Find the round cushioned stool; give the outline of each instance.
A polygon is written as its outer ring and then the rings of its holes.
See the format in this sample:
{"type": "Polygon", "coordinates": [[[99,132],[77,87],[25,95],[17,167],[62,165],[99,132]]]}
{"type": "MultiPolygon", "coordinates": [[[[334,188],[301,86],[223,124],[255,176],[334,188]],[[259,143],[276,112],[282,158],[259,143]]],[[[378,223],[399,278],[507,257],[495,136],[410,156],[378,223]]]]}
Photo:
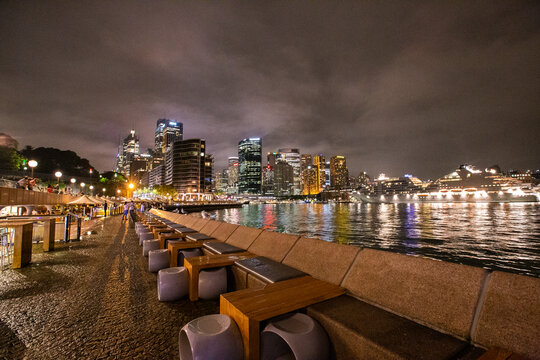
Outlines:
{"type": "Polygon", "coordinates": [[[267,325],[261,335],[261,360],[279,359],[316,360],[329,359],[329,341],[326,333],[319,323],[312,318],[302,313],[296,313],[278,318],[267,325]]]}
{"type": "Polygon", "coordinates": [[[152,250],[148,252],[148,268],[149,272],[157,272],[161,270],[169,267],[169,253],[167,249],[160,249],[156,250],[152,250]]]}
{"type": "Polygon", "coordinates": [[[204,299],[213,299],[219,297],[220,294],[227,292],[227,272],[225,267],[213,269],[203,270],[199,271],[199,285],[198,283],[199,298],[204,299]]]}
{"type": "Polygon", "coordinates": [[[181,329],[179,337],[179,345],[180,359],[201,360],[219,360],[223,359],[232,360],[241,360],[243,357],[243,345],[240,332],[236,324],[229,316],[221,314],[214,314],[201,317],[193,320],[187,324],[181,329]]]}
{"type": "Polygon", "coordinates": [[[148,231],[144,231],[144,232],[139,233],[139,245],[142,245],[144,240],[154,240],[154,237],[153,233],[148,231]]]}
{"type": "Polygon", "coordinates": [[[160,249],[160,244],[159,240],[144,240],[143,243],[143,256],[148,256],[148,252],[152,250],[156,250],[160,249]]]}
{"type": "Polygon", "coordinates": [[[187,295],[189,291],[189,277],[187,269],[183,267],[172,267],[159,270],[157,277],[158,299],[160,301],[175,301],[187,295]]]}
{"type": "Polygon", "coordinates": [[[179,251],[178,254],[177,264],[181,266],[183,266],[184,262],[184,258],[196,257],[197,256],[202,256],[203,254],[202,250],[198,248],[194,248],[192,249],[188,249],[179,251]]]}
{"type": "Polygon", "coordinates": [[[137,222],[135,225],[135,230],[137,234],[144,228],[145,228],[145,225],[141,223],[137,222]]]}

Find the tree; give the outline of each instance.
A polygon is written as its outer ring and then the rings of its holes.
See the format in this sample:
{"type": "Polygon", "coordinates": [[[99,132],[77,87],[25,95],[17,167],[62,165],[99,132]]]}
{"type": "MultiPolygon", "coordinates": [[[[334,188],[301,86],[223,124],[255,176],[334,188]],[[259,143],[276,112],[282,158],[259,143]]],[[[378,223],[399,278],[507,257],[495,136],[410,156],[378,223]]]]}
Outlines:
{"type": "Polygon", "coordinates": [[[177,191],[173,186],[169,185],[160,185],[153,188],[156,192],[156,194],[163,196],[176,196],[178,192],[177,191]]]}
{"type": "MultiPolygon", "coordinates": [[[[21,152],[24,157],[35,160],[39,163],[39,172],[51,174],[60,169],[66,176],[89,176],[90,172],[90,169],[94,169],[87,159],[79,157],[75,152],[68,150],[61,150],[54,148],[46,148],[40,147],[35,149],[30,146],[26,146],[21,152]]],[[[93,176],[99,175],[96,171],[93,176]]]]}
{"type": "Polygon", "coordinates": [[[7,170],[20,170],[27,160],[26,158],[19,153],[16,149],[4,146],[0,146],[0,169],[7,170]]]}

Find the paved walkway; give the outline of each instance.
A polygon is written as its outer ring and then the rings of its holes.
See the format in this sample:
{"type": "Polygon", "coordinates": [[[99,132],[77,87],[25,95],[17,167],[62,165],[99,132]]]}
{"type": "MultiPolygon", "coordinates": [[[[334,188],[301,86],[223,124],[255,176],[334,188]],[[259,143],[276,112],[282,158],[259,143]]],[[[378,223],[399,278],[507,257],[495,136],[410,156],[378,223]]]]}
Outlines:
{"type": "Polygon", "coordinates": [[[20,270],[8,270],[0,273],[0,359],[178,359],[178,334],[181,327],[189,321],[199,316],[219,312],[218,301],[200,301],[192,304],[188,299],[170,303],[157,302],[156,275],[147,272],[147,263],[138,244],[135,232],[117,216],[94,223],[90,229],[97,233],[84,236],[82,241],[65,244],[56,243],[56,250],[51,253],[42,253],[41,245],[35,245],[32,264],[20,270]]]}

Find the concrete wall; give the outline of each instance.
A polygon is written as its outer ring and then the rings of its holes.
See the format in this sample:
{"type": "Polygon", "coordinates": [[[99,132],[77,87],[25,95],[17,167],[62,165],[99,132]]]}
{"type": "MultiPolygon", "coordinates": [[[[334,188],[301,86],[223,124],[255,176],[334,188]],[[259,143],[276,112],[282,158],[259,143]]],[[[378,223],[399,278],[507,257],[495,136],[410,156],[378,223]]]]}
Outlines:
{"type": "MultiPolygon", "coordinates": [[[[345,287],[351,296],[410,320],[486,348],[497,347],[504,348],[533,359],[540,359],[540,279],[532,277],[500,272],[493,272],[480,268],[382,251],[326,242],[321,240],[267,231],[214,221],[207,221],[203,228],[220,240],[299,269],[317,278],[345,287]]],[[[237,288],[262,287],[264,283],[236,268],[232,273],[237,288]]],[[[193,216],[184,216],[187,222],[194,223],[197,218],[193,216]]],[[[166,212],[158,211],[159,216],[165,216],[166,212]]]]}

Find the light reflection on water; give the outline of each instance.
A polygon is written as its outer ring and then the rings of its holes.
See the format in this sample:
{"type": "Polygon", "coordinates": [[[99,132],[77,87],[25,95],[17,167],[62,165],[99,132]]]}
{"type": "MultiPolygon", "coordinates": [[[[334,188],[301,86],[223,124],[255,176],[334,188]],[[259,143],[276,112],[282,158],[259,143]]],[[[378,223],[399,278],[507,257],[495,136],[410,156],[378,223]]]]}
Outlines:
{"type": "Polygon", "coordinates": [[[320,238],[324,240],[415,255],[495,269],[527,274],[540,277],[540,203],[421,203],[399,204],[254,204],[235,209],[215,210],[216,220],[276,231],[297,234],[304,236],[320,238]]]}

